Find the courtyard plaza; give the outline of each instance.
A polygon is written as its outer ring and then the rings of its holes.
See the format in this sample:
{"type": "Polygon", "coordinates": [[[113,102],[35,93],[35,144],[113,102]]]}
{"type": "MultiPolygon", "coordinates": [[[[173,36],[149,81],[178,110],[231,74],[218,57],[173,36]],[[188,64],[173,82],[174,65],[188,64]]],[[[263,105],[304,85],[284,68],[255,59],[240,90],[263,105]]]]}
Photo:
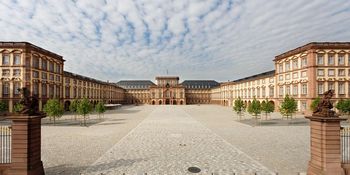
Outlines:
{"type": "MultiPolygon", "coordinates": [[[[228,107],[213,105],[159,106],[142,105],[140,106],[124,106],[120,109],[107,111],[103,118],[99,120],[96,115],[90,115],[88,127],[81,127],[78,121],[74,121],[74,115],[66,115],[58,121],[56,125],[48,124],[48,119],[43,119],[42,134],[42,157],[46,174],[82,174],[86,175],[115,174],[193,174],[188,171],[188,167],[198,167],[201,171],[197,174],[272,174],[276,173],[291,175],[306,171],[309,155],[309,127],[307,123],[303,125],[264,125],[263,120],[258,125],[242,122],[252,117],[246,113],[241,119],[228,107]]],[[[278,113],[274,113],[270,116],[270,120],[281,118],[278,113]]],[[[304,116],[296,116],[300,119],[304,116]]]]}

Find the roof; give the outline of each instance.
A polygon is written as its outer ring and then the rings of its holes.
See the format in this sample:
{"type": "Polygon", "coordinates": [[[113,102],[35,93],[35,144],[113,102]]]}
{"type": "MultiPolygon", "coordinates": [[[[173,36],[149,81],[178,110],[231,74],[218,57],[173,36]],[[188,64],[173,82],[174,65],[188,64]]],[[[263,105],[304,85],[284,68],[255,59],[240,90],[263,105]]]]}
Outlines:
{"type": "Polygon", "coordinates": [[[0,41],[0,48],[19,48],[30,49],[47,55],[54,58],[58,59],[62,61],[65,61],[62,56],[47,50],[35,45],[28,42],[20,42],[4,41],[0,41]]]}
{"type": "Polygon", "coordinates": [[[275,70],[271,70],[271,71],[264,72],[259,74],[257,74],[243,78],[232,81],[234,82],[238,82],[250,80],[260,78],[272,76],[274,76],[275,72],[275,70]]]}
{"type": "Polygon", "coordinates": [[[121,87],[125,89],[147,89],[151,86],[155,85],[152,81],[148,80],[123,80],[116,83],[116,84],[121,87]]]}
{"type": "Polygon", "coordinates": [[[179,80],[179,77],[177,76],[158,76],[154,79],[158,80],[159,79],[175,79],[179,80]]]}
{"type": "Polygon", "coordinates": [[[280,59],[288,57],[311,49],[350,49],[350,42],[312,42],[302,46],[288,51],[279,55],[275,56],[274,62],[275,61],[280,60],[280,59]]]}
{"type": "Polygon", "coordinates": [[[85,76],[81,75],[66,71],[64,71],[64,76],[67,77],[73,78],[85,81],[89,81],[95,83],[101,84],[103,85],[107,85],[118,86],[118,85],[114,83],[106,82],[92,78],[85,76]]]}
{"type": "Polygon", "coordinates": [[[220,85],[219,83],[213,80],[186,80],[181,83],[181,86],[182,84],[185,88],[196,89],[209,89],[220,85]]]}

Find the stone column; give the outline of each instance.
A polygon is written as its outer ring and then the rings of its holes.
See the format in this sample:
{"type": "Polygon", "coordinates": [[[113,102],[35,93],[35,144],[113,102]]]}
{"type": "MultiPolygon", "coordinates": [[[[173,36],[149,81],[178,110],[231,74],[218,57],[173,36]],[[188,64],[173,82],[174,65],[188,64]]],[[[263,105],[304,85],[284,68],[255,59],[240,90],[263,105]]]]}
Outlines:
{"type": "Polygon", "coordinates": [[[308,167],[307,174],[310,175],[344,175],[344,171],[341,166],[340,137],[340,121],[345,120],[338,117],[325,117],[314,115],[305,118],[310,119],[310,151],[311,155],[308,167]]]}
{"type": "Polygon", "coordinates": [[[45,175],[43,165],[41,159],[41,119],[45,116],[36,116],[20,115],[8,117],[13,122],[12,125],[12,160],[8,175],[45,175]]]}

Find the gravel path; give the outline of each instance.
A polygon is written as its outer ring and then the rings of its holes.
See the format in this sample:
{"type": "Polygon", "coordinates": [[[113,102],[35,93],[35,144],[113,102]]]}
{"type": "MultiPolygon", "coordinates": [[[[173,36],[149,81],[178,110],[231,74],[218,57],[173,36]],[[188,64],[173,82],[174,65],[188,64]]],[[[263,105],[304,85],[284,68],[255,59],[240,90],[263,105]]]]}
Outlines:
{"type": "MultiPolygon", "coordinates": [[[[103,120],[99,120],[96,115],[90,115],[90,127],[83,127],[79,126],[79,122],[72,120],[73,116],[66,115],[58,121],[56,126],[52,126],[44,124],[42,127],[42,158],[44,165],[45,171],[47,175],[79,175],[82,170],[86,169],[89,165],[95,161],[116,143],[140,123],[154,108],[147,106],[127,106],[117,110],[107,111],[103,120]]],[[[48,123],[46,118],[42,123],[48,123]]]]}
{"type": "Polygon", "coordinates": [[[178,175],[191,174],[187,169],[193,166],[197,167],[201,169],[201,174],[243,174],[253,174],[256,172],[259,174],[272,174],[269,170],[226,141],[186,113],[181,106],[155,106],[155,110],[141,123],[125,137],[116,144],[86,170],[83,174],[86,175],[112,175],[125,173],[128,174],[139,174],[143,173],[152,174],[171,174],[178,175]]]}
{"type": "MultiPolygon", "coordinates": [[[[309,158],[309,143],[310,141],[309,126],[258,126],[254,127],[234,121],[238,120],[238,116],[233,112],[231,108],[213,105],[203,105],[199,106],[195,105],[187,105],[182,108],[193,117],[193,118],[202,123],[230,143],[267,167],[275,172],[285,175],[294,175],[300,172],[306,172],[309,158]]],[[[275,112],[271,118],[281,118],[275,112]]],[[[245,116],[246,119],[249,116],[245,116]]]]}

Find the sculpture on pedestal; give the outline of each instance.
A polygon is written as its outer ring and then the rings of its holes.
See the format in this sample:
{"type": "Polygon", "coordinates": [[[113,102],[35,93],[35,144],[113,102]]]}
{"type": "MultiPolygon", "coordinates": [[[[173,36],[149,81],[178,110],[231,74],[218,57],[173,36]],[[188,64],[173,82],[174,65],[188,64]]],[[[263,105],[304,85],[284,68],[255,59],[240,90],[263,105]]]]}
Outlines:
{"type": "Polygon", "coordinates": [[[19,112],[20,114],[35,115],[41,115],[41,113],[39,111],[39,107],[38,98],[36,97],[30,96],[30,94],[29,90],[25,87],[21,88],[18,89],[18,90],[21,94],[21,101],[20,99],[19,103],[24,106],[22,108],[19,112]]]}
{"type": "Polygon", "coordinates": [[[332,102],[330,100],[334,94],[334,90],[328,90],[322,95],[324,95],[322,99],[317,106],[317,107],[313,112],[313,116],[328,117],[337,117],[339,116],[336,112],[332,110],[333,106],[332,102]]]}

